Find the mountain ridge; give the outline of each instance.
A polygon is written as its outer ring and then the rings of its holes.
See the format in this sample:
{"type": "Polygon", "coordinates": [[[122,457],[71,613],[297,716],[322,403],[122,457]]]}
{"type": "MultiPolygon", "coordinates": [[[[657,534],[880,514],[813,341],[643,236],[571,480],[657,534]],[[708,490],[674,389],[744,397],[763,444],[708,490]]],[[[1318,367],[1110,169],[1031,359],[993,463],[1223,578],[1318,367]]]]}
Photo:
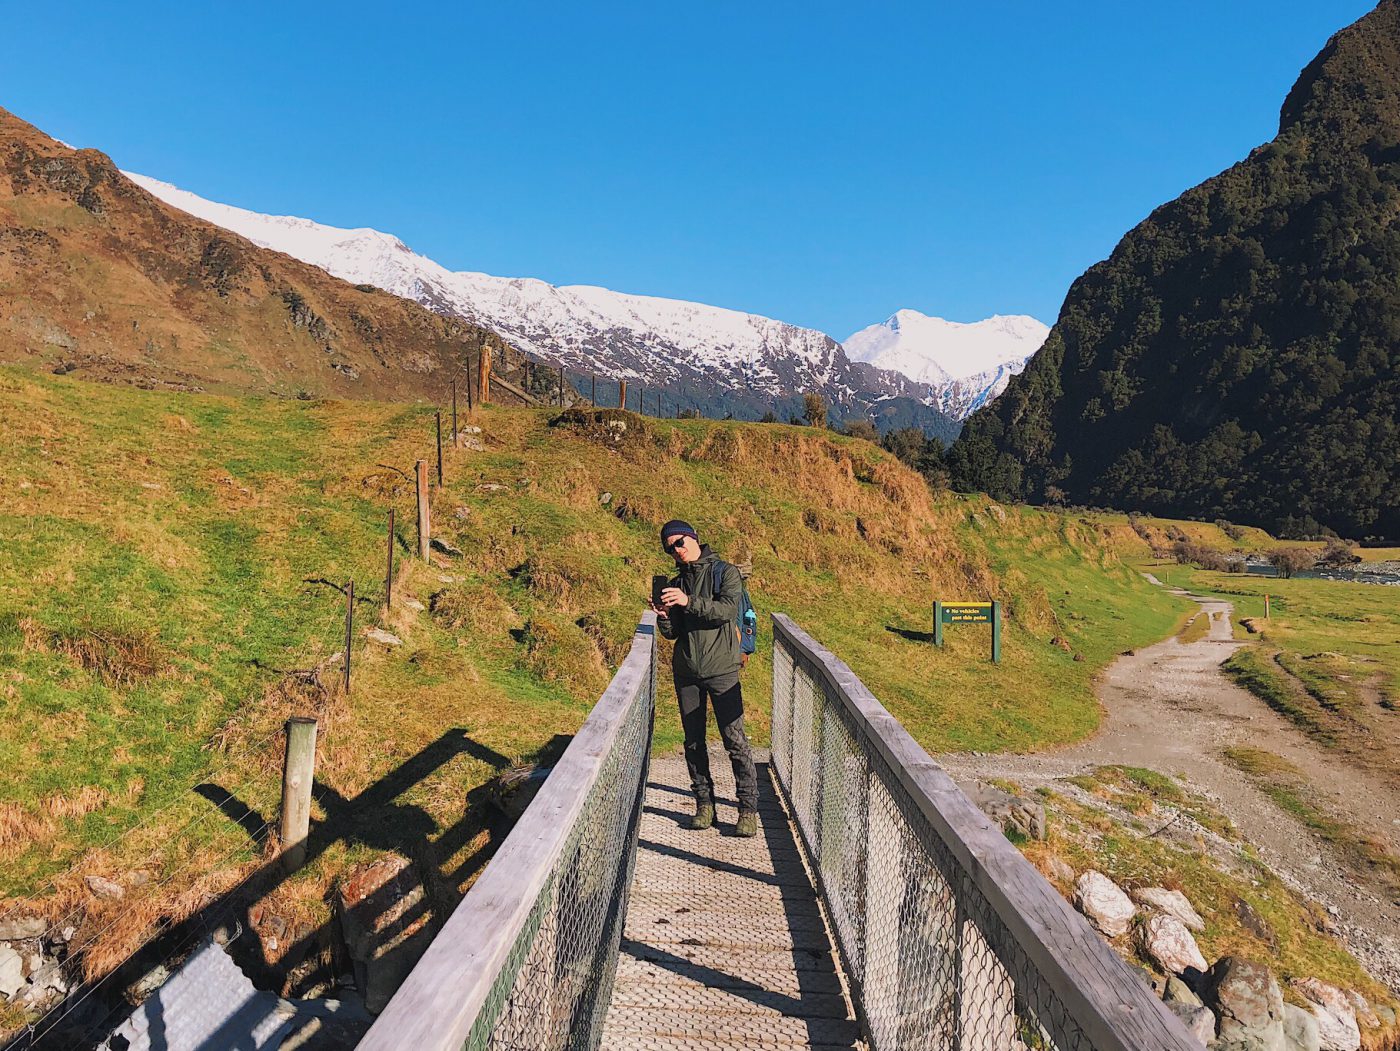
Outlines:
{"type": "Polygon", "coordinates": [[[1356,538],[1400,538],[1400,267],[1400,1],[1383,0],[1373,11],[1335,35],[1301,74],[1280,109],[1279,134],[1239,162],[1158,208],[1123,238],[1108,257],[1074,281],[1047,342],[997,402],[971,416],[949,456],[954,481],[1007,499],[1064,500],[1165,514],[1250,521],[1287,536],[1315,535],[1326,527],[1356,538]]]}
{"type": "Polygon", "coordinates": [[[753,418],[768,410],[784,416],[796,411],[802,393],[812,388],[824,393],[839,415],[871,415],[884,429],[917,423],[947,439],[956,431],[958,418],[1000,391],[1002,362],[998,359],[980,384],[974,373],[927,383],[897,370],[854,359],[827,333],[723,307],[611,290],[594,284],[553,285],[536,278],[504,278],[473,271],[453,271],[409,248],[399,237],[367,227],[337,228],[295,216],[274,216],[209,200],[171,184],[129,171],[128,176],[173,205],[354,282],[371,283],[436,310],[492,329],[526,352],[584,374],[593,374],[664,390],[711,414],[724,407],[753,418]]]}

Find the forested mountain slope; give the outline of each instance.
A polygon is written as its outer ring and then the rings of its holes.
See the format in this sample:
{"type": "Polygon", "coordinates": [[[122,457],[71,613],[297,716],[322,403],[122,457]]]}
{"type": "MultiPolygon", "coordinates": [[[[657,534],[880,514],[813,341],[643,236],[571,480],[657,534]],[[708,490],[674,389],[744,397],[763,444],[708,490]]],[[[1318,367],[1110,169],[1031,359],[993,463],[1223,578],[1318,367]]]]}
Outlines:
{"type": "Polygon", "coordinates": [[[1001,398],[972,417],[951,456],[955,480],[1004,498],[1070,500],[1164,513],[1251,521],[1285,533],[1307,533],[1325,525],[1351,536],[1400,537],[1400,151],[1400,2],[1385,0],[1374,11],[1335,36],[1302,74],[1282,107],[1279,135],[1245,160],[1156,210],[1072,286],[1046,344],[1001,398]]]}

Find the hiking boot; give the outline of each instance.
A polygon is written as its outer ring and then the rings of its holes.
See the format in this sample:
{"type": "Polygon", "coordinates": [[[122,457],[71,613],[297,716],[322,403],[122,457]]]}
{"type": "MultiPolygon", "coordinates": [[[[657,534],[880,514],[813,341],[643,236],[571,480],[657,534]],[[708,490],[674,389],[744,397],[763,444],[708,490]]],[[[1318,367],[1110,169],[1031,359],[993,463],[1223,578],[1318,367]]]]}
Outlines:
{"type": "Polygon", "coordinates": [[[714,822],[715,810],[712,803],[697,803],[696,812],[688,824],[688,828],[693,831],[705,830],[711,828],[714,822]]]}
{"type": "Polygon", "coordinates": [[[756,836],[758,831],[758,819],[755,811],[741,811],[735,829],[736,836],[747,838],[756,836]]]}

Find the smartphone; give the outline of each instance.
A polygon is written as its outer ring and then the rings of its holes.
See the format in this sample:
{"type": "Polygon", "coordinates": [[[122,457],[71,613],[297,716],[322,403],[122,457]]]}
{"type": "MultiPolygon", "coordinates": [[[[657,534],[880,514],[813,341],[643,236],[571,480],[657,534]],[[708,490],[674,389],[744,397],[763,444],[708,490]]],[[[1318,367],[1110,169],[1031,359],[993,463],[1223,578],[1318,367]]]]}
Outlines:
{"type": "Polygon", "coordinates": [[[670,577],[664,574],[659,574],[652,577],[652,601],[654,605],[661,606],[661,593],[669,584],[670,577]]]}

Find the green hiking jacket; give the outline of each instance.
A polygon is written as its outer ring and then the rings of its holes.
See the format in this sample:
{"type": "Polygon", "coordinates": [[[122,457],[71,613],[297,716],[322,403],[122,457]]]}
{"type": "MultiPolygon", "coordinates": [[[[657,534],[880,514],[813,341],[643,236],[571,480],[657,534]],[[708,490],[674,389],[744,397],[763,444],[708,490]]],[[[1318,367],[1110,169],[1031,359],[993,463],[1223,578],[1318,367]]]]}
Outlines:
{"type": "Polygon", "coordinates": [[[689,606],[673,609],[667,618],[657,618],[661,635],[676,642],[673,658],[673,673],[677,683],[688,684],[723,675],[738,673],[743,664],[737,622],[742,600],[742,578],[738,568],[724,563],[719,594],[714,593],[715,564],[721,561],[707,545],[702,545],[700,558],[682,567],[680,574],[670,581],[669,586],[679,588],[689,596],[689,606]]]}

